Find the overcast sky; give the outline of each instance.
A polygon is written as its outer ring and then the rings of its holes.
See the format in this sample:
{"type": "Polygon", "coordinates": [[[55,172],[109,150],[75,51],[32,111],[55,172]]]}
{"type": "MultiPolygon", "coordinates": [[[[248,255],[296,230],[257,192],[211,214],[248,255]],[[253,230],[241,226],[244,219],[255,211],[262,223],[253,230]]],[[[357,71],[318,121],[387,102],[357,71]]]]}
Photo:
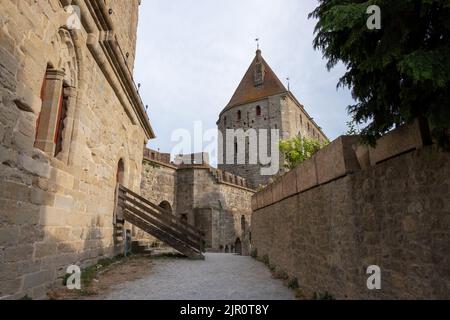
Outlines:
{"type": "Polygon", "coordinates": [[[170,141],[173,129],[182,128],[193,131],[193,121],[202,121],[204,128],[215,128],[219,113],[227,104],[255,55],[256,45],[255,38],[259,36],[262,55],[283,82],[289,76],[291,90],[331,140],[346,132],[346,122],[349,118],[345,107],[353,102],[349,90],[335,89],[339,78],[344,72],[343,66],[327,72],[321,51],[315,51],[312,46],[315,21],[307,18],[308,14],[318,5],[316,0],[143,0],[140,9],[135,76],[136,82],[142,83],[141,92],[144,103],[149,105],[149,116],[157,138],[149,142],[150,147],[169,153],[177,142],[170,141]]]}

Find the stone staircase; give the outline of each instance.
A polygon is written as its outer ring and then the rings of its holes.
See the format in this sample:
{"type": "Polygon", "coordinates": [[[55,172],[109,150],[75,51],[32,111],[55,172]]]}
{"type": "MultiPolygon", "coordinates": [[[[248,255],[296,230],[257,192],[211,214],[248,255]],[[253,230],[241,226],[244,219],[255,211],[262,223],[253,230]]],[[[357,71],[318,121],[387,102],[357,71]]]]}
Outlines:
{"type": "Polygon", "coordinates": [[[204,259],[204,242],[202,232],[193,226],[184,223],[178,218],[162,208],[154,204],[130,190],[122,186],[118,186],[118,193],[117,207],[115,220],[117,225],[123,225],[125,221],[129,222],[152,236],[165,243],[186,256],[193,259],[204,259]]]}
{"type": "Polygon", "coordinates": [[[138,240],[134,240],[131,244],[131,249],[132,253],[145,254],[152,254],[153,252],[153,251],[149,243],[147,242],[143,242],[138,240]]]}

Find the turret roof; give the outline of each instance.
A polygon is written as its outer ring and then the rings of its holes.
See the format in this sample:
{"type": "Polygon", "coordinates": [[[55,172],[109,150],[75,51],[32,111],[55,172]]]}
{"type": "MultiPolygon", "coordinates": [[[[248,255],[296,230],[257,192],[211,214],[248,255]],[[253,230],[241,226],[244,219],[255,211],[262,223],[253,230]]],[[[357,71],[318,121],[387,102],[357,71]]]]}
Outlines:
{"type": "Polygon", "coordinates": [[[255,57],[236,90],[227,106],[225,107],[224,111],[234,107],[262,99],[274,95],[286,92],[288,91],[261,55],[261,51],[257,49],[255,57]]]}

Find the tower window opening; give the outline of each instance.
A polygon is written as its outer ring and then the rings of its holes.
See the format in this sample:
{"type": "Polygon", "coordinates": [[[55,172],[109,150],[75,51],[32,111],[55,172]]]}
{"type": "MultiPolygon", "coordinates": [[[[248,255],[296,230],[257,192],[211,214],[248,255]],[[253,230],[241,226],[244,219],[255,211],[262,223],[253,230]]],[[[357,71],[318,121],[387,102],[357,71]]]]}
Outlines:
{"type": "Polygon", "coordinates": [[[60,98],[57,114],[57,123],[54,140],[55,146],[55,151],[54,156],[56,156],[62,151],[63,145],[63,134],[65,127],[65,122],[67,115],[67,103],[68,97],[64,93],[67,87],[66,85],[63,85],[61,93],[60,98]]]}

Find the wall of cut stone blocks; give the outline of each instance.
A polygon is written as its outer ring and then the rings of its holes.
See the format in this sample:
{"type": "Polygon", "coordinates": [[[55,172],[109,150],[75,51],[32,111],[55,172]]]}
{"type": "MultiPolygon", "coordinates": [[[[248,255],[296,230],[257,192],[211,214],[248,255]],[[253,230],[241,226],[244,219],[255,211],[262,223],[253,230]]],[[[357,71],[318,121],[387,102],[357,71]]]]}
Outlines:
{"type": "Polygon", "coordinates": [[[260,258],[267,255],[271,265],[299,281],[301,292],[309,299],[315,293],[329,293],[339,299],[448,299],[450,282],[449,256],[450,233],[448,228],[450,215],[449,187],[450,183],[450,154],[440,150],[435,146],[425,145],[413,125],[389,134],[379,142],[379,152],[371,149],[371,156],[382,161],[363,167],[365,156],[358,155],[356,163],[351,149],[356,149],[351,137],[343,137],[334,142],[313,159],[303,165],[253,197],[252,232],[253,245],[260,258]],[[367,290],[366,282],[369,276],[366,271],[369,265],[377,265],[381,268],[382,290],[367,290]],[[403,142],[395,143],[398,138],[403,142]]]}
{"type": "MultiPolygon", "coordinates": [[[[205,209],[211,210],[211,216],[206,218],[211,221],[212,235],[212,247],[208,248],[214,251],[219,251],[227,245],[230,247],[239,237],[243,243],[248,238],[248,234],[243,233],[240,225],[242,216],[245,216],[248,224],[250,224],[251,208],[251,197],[254,192],[249,189],[228,184],[224,184],[217,181],[212,171],[208,168],[181,169],[185,178],[181,184],[181,180],[177,180],[177,188],[183,188],[183,190],[190,187],[192,190],[185,191],[181,194],[179,189],[177,192],[181,197],[176,199],[178,203],[184,202],[184,211],[178,207],[178,213],[187,213],[196,226],[199,215],[199,210],[205,216],[205,209]]],[[[198,225],[206,225],[202,221],[198,225]]]]}
{"type": "MultiPolygon", "coordinates": [[[[176,194],[176,180],[177,182],[176,168],[167,163],[163,163],[158,161],[154,161],[144,158],[140,191],[141,196],[150,201],[156,205],[159,205],[163,202],[169,202],[172,212],[175,215],[177,211],[176,194]]],[[[161,244],[157,239],[136,227],[133,227],[133,236],[136,240],[153,245],[157,244],[161,244]]],[[[160,158],[159,154],[155,154],[155,158],[160,158]]]]}
{"type": "Polygon", "coordinates": [[[116,34],[119,44],[124,55],[128,66],[133,72],[136,53],[137,33],[139,8],[141,0],[129,0],[125,1],[121,0],[106,0],[105,3],[106,7],[112,9],[111,19],[117,30],[116,34]]]}
{"type": "MultiPolygon", "coordinates": [[[[141,193],[147,199],[158,205],[162,201],[167,201],[172,205],[173,213],[179,217],[186,215],[189,223],[203,230],[206,234],[206,245],[209,250],[222,251],[227,245],[230,249],[238,237],[245,247],[244,254],[249,254],[249,227],[251,220],[251,197],[254,191],[245,187],[231,183],[228,178],[224,183],[217,175],[217,171],[208,166],[188,166],[176,167],[164,165],[155,161],[144,160],[144,166],[142,174],[141,193]],[[241,229],[241,219],[244,215],[246,228],[241,229]]],[[[146,235],[138,233],[139,240],[154,241],[155,239],[146,235]]]]}
{"type": "Polygon", "coordinates": [[[240,225],[241,217],[245,215],[247,223],[250,223],[251,207],[251,197],[253,193],[251,190],[227,184],[218,183],[209,170],[196,170],[196,180],[194,186],[194,208],[209,208],[214,209],[217,214],[213,216],[212,227],[216,229],[213,232],[213,242],[217,245],[211,248],[215,251],[219,251],[226,246],[230,248],[239,237],[243,242],[249,235],[243,233],[240,225]]]}
{"type": "MultiPolygon", "coordinates": [[[[49,285],[59,282],[58,278],[64,275],[68,266],[72,264],[87,266],[105,256],[112,256],[120,250],[120,245],[114,243],[113,216],[118,159],[123,159],[125,164],[125,185],[138,192],[140,188],[143,144],[147,141],[143,129],[132,121],[86,45],[88,36],[85,29],[70,32],[75,45],[78,69],[76,93],[76,101],[66,121],[66,128],[72,127],[71,139],[63,141],[62,157],[52,157],[34,147],[37,118],[41,109],[40,93],[48,62],[57,64],[61,54],[55,41],[58,31],[65,25],[67,18],[59,1],[1,1],[0,59],[0,298],[21,298],[26,295],[33,298],[44,298],[49,285]]],[[[121,2],[124,8],[130,2],[121,2]]]]}
{"type": "MultiPolygon", "coordinates": [[[[268,144],[267,149],[270,155],[270,129],[281,128],[281,117],[279,95],[271,98],[267,98],[263,100],[232,108],[222,113],[219,118],[218,124],[218,128],[225,140],[226,136],[226,129],[241,129],[245,130],[252,129],[267,129],[268,144]],[[256,110],[257,106],[261,106],[261,115],[257,117],[256,110]],[[241,111],[241,120],[238,119],[237,112],[241,111]]],[[[218,168],[236,175],[247,179],[251,188],[256,188],[261,184],[265,184],[271,178],[268,176],[261,176],[260,171],[261,166],[257,164],[249,164],[249,149],[248,145],[246,146],[245,157],[245,164],[237,164],[237,159],[235,154],[233,163],[227,163],[227,154],[235,150],[227,150],[226,143],[219,138],[218,144],[222,147],[218,148],[223,150],[223,164],[219,164],[218,168]]]]}
{"type": "Polygon", "coordinates": [[[161,204],[163,201],[167,201],[172,208],[172,211],[175,215],[176,209],[176,195],[175,191],[177,178],[176,172],[176,168],[150,161],[144,160],[143,167],[141,185],[141,195],[146,199],[157,205],[161,204]]]}
{"type": "Polygon", "coordinates": [[[326,142],[328,139],[322,131],[322,129],[315,121],[315,120],[308,115],[303,105],[301,105],[289,95],[281,96],[281,115],[282,121],[281,126],[282,130],[281,139],[288,139],[298,135],[317,140],[322,143],[326,142]]]}
{"type": "MultiPolygon", "coordinates": [[[[300,135],[304,137],[313,138],[325,143],[327,138],[315,122],[306,112],[302,106],[292,98],[290,94],[286,93],[268,97],[264,99],[240,106],[234,107],[222,113],[219,118],[217,125],[219,130],[222,134],[223,139],[226,139],[226,129],[241,129],[245,130],[254,129],[264,129],[268,130],[268,139],[267,154],[271,155],[270,138],[270,129],[276,129],[280,130],[280,139],[288,139],[300,135]],[[256,110],[257,106],[261,106],[261,115],[257,115],[256,110]],[[238,119],[237,111],[241,111],[241,120],[238,119]]],[[[226,162],[227,154],[231,151],[226,149],[226,143],[219,138],[219,150],[223,150],[223,164],[219,164],[219,169],[229,172],[247,179],[250,187],[256,189],[261,185],[264,186],[271,182],[274,176],[261,174],[261,164],[249,164],[249,149],[247,145],[246,150],[246,160],[245,164],[237,164],[235,155],[235,162],[231,164],[226,162]]],[[[284,157],[280,154],[279,161],[281,172],[283,171],[284,157]]]]}

